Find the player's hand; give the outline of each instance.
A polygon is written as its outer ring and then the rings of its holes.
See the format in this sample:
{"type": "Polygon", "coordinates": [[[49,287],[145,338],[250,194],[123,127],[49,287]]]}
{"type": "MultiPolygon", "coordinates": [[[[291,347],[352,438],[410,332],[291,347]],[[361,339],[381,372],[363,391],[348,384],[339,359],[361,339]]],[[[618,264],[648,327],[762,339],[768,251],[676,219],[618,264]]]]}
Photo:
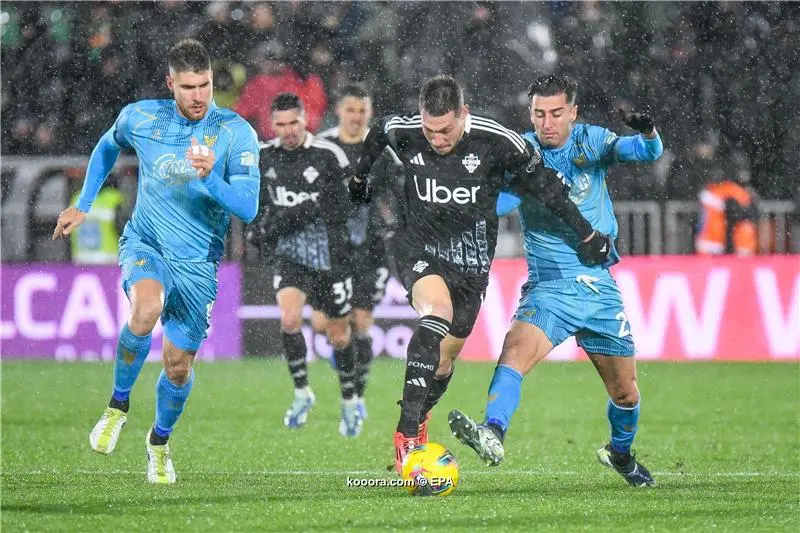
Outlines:
{"type": "Polygon", "coordinates": [[[75,229],[83,223],[86,217],[86,214],[75,207],[68,207],[61,212],[58,218],[56,226],[51,240],[53,240],[70,235],[75,229]]]}
{"type": "Polygon", "coordinates": [[[191,163],[192,167],[196,169],[198,177],[202,179],[208,176],[213,168],[215,161],[215,154],[207,146],[199,144],[199,143],[194,137],[191,139],[192,145],[186,153],[186,157],[191,163]]]}
{"type": "Polygon", "coordinates": [[[372,192],[367,179],[360,179],[354,176],[353,176],[348,183],[348,188],[350,195],[351,202],[361,204],[367,204],[371,202],[372,198],[372,192]]]}
{"type": "Polygon", "coordinates": [[[621,120],[629,127],[645,135],[653,135],[655,128],[655,123],[653,118],[651,115],[644,113],[639,113],[618,109],[617,112],[621,120]]]}
{"type": "Polygon", "coordinates": [[[587,240],[581,242],[578,246],[578,256],[582,263],[588,266],[600,265],[606,262],[609,258],[612,249],[610,237],[595,230],[587,240]]]}

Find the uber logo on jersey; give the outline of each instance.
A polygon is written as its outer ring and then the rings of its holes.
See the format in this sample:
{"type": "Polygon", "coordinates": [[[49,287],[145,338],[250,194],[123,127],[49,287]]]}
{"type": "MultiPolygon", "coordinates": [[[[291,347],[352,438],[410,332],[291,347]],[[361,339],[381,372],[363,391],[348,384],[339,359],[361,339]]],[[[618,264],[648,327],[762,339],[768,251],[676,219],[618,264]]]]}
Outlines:
{"type": "Polygon", "coordinates": [[[280,186],[275,189],[274,201],[273,201],[274,205],[286,207],[293,207],[309,200],[316,203],[320,193],[318,192],[309,193],[304,191],[298,192],[290,191],[284,186],[280,186]]]}
{"type": "Polygon", "coordinates": [[[477,192],[481,186],[463,187],[457,187],[452,190],[443,185],[439,185],[436,179],[425,178],[423,185],[424,191],[421,191],[417,176],[415,175],[414,180],[416,191],[418,196],[421,200],[437,204],[446,204],[452,201],[458,204],[476,203],[477,192]]]}
{"type": "Polygon", "coordinates": [[[312,166],[308,166],[303,172],[303,177],[307,180],[309,184],[313,183],[319,175],[319,172],[312,166]]]}

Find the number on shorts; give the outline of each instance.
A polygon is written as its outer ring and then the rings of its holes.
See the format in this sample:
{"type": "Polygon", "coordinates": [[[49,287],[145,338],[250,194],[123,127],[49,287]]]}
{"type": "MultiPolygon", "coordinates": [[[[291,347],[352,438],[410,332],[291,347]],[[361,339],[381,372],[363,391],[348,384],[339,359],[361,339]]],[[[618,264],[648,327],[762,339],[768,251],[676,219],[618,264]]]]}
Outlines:
{"type": "Polygon", "coordinates": [[[373,294],[373,299],[377,300],[382,297],[382,294],[385,290],[387,283],[389,275],[389,270],[384,267],[380,267],[376,269],[377,277],[375,284],[375,291],[373,294]]]}
{"type": "Polygon", "coordinates": [[[343,304],[352,297],[352,277],[348,277],[342,282],[337,282],[332,285],[333,290],[335,297],[334,304],[339,305],[343,304]]]}
{"type": "Polygon", "coordinates": [[[278,290],[280,286],[282,280],[282,276],[278,275],[274,275],[273,278],[273,289],[278,290]]]}
{"type": "Polygon", "coordinates": [[[631,334],[631,332],[628,326],[628,318],[624,312],[618,312],[615,317],[616,319],[621,321],[620,328],[618,334],[619,338],[625,337],[631,334]]]}
{"type": "Polygon", "coordinates": [[[378,277],[375,283],[375,287],[377,291],[381,291],[385,289],[389,275],[389,269],[384,267],[380,267],[376,269],[378,277]]]}

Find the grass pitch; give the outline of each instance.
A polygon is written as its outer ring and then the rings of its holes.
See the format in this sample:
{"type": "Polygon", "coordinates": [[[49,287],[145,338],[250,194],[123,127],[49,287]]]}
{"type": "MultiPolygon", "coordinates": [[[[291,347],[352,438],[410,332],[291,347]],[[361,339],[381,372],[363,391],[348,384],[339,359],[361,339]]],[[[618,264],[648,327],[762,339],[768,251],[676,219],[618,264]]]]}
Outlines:
{"type": "Polygon", "coordinates": [[[128,424],[113,456],[101,456],[89,450],[88,434],[109,397],[112,371],[111,364],[64,364],[45,362],[2,362],[2,531],[356,531],[385,530],[473,531],[487,527],[494,531],[795,531],[800,518],[800,366],[796,364],[640,363],[643,411],[635,447],[660,484],[654,489],[632,489],[616,474],[598,464],[593,451],[608,440],[604,390],[590,363],[543,364],[525,379],[522,403],[506,440],[506,460],[499,468],[486,468],[447,431],[446,413],[456,406],[475,416],[481,415],[493,364],[460,364],[446,397],[434,412],[430,437],[453,450],[461,467],[461,482],[453,495],[443,498],[412,498],[401,488],[347,488],[347,478],[390,478],[385,468],[393,459],[391,437],[397,418],[403,365],[397,361],[379,360],[375,363],[368,392],[369,417],[360,438],[348,441],[338,435],[339,402],[336,376],[324,362],[311,365],[310,377],[318,402],[305,429],[290,432],[282,427],[282,416],[292,399],[291,384],[284,362],[272,359],[198,365],[193,395],[171,441],[179,483],[165,488],[146,484],[144,436],[154,417],[154,384],[159,368],[148,364],[134,390],[128,424]]]}

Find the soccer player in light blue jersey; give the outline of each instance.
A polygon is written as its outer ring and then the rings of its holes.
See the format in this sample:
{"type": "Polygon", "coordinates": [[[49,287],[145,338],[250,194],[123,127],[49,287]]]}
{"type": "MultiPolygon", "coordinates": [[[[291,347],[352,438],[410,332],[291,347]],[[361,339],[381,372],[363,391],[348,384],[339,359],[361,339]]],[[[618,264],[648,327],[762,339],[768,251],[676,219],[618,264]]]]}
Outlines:
{"type": "Polygon", "coordinates": [[[164,331],[163,350],[164,368],[156,383],[156,419],[146,438],[147,478],[150,483],[173,483],[176,477],[167,440],[183,410],[193,384],[193,358],[205,338],[217,289],[217,272],[231,213],[249,223],[257,214],[260,183],[258,168],[259,147],[255,132],[237,113],[217,107],[213,101],[213,80],[209,55],[201,43],[187,38],[169,50],[167,84],[175,99],[138,101],[124,107],[113,125],[102,137],[91,154],[83,187],[75,206],[69,207],[60,214],[53,239],[68,235],[81,224],[122,149],[134,149],[139,159],[138,189],[135,209],[121,236],[119,261],[123,287],[131,303],[131,313],[118,338],[111,401],[89,436],[91,448],[104,455],[113,452],[127,417],[129,396],[150,349],[152,330],[160,316],[164,331]]]}
{"type": "MultiPolygon", "coordinates": [[[[608,268],[620,260],[614,249],[604,265],[586,266],[580,262],[576,253],[577,239],[575,233],[530,196],[523,201],[511,192],[502,196],[498,202],[499,216],[519,208],[529,273],[514,320],[505,338],[501,355],[490,385],[484,423],[477,424],[461,411],[451,411],[449,418],[451,429],[462,442],[472,447],[488,465],[498,465],[504,457],[503,440],[513,415],[519,404],[523,377],[557,345],[574,335],[596,368],[608,392],[607,413],[611,429],[610,442],[596,452],[600,462],[618,472],[633,486],[647,486],[656,484],[649,472],[631,453],[639,416],[640,396],[636,380],[635,347],[619,290],[608,268]]],[[[653,162],[661,155],[663,147],[651,116],[638,113],[622,113],[623,122],[640,134],[621,137],[599,125],[577,124],[576,84],[564,76],[550,75],[538,79],[529,89],[531,118],[535,131],[523,137],[541,152],[545,166],[560,172],[570,187],[570,197],[594,228],[615,238],[618,229],[605,179],[610,166],[620,162],[653,162]]]]}

